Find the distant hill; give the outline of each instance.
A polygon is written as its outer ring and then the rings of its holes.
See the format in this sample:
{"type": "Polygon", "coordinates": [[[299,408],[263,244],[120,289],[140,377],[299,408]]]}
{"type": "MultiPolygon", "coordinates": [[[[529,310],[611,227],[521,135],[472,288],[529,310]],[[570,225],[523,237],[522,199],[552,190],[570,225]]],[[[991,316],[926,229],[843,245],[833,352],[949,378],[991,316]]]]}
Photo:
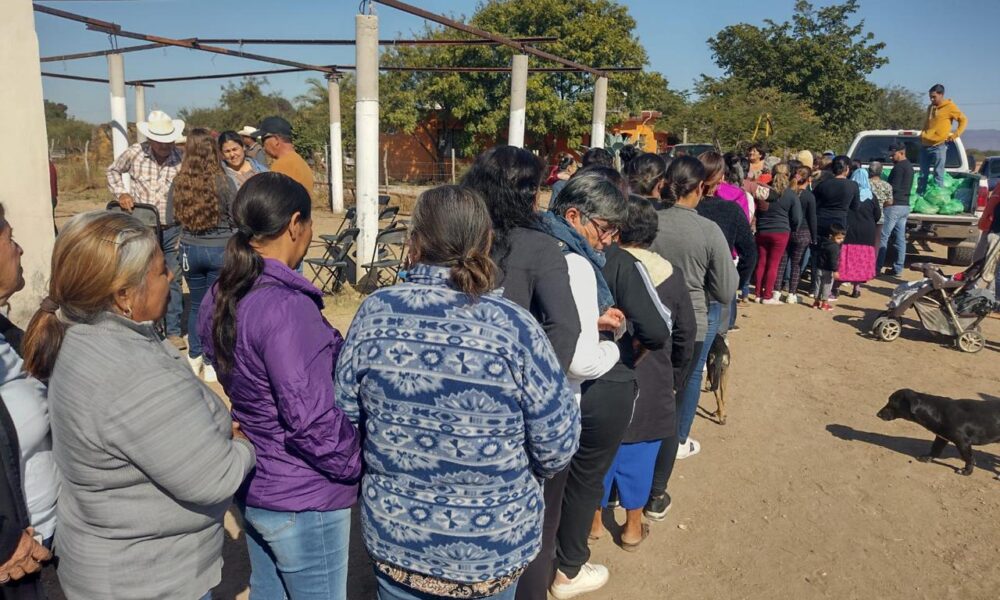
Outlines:
{"type": "Polygon", "coordinates": [[[989,150],[996,150],[1000,151],[1000,130],[996,129],[984,129],[982,130],[966,130],[962,136],[962,140],[966,148],[986,151],[989,150]]]}

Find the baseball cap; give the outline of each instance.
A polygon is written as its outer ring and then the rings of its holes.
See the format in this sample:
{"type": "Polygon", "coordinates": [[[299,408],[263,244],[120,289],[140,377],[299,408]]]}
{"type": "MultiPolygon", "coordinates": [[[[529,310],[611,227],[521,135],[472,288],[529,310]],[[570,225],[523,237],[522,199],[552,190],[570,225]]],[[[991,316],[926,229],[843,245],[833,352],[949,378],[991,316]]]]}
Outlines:
{"type": "Polygon", "coordinates": [[[268,135],[280,135],[290,139],[292,136],[292,128],[290,123],[286,120],[278,116],[271,116],[263,119],[258,126],[257,130],[253,135],[254,138],[262,138],[268,135]]]}
{"type": "Polygon", "coordinates": [[[890,153],[894,153],[900,151],[905,151],[905,145],[898,143],[893,143],[889,145],[888,149],[890,153]]]}
{"type": "Polygon", "coordinates": [[[834,151],[832,150],[826,150],[825,152],[824,150],[823,156],[826,156],[833,157],[836,155],[834,151]]]}

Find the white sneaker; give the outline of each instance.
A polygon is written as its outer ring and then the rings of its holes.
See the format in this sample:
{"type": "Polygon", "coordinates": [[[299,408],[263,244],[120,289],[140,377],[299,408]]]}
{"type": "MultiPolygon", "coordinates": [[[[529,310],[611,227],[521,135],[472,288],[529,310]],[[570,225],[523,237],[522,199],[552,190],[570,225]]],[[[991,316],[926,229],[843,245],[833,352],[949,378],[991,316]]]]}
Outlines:
{"type": "Polygon", "coordinates": [[[201,376],[203,368],[204,368],[203,357],[199,356],[195,358],[188,356],[187,359],[192,370],[196,376],[201,376]]]}
{"type": "Polygon", "coordinates": [[[583,565],[577,576],[566,583],[553,582],[549,590],[550,594],[558,600],[563,600],[575,597],[579,595],[597,590],[604,586],[609,578],[609,572],[605,566],[588,562],[583,565]]]}
{"type": "Polygon", "coordinates": [[[777,305],[781,304],[781,303],[780,299],[772,297],[771,298],[765,299],[761,301],[761,304],[768,305],[777,305]]]}
{"type": "Polygon", "coordinates": [[[797,304],[799,303],[798,296],[795,294],[790,294],[785,298],[785,303],[790,304],[797,304]]]}
{"type": "Polygon", "coordinates": [[[778,300],[780,300],[781,295],[781,291],[773,291],[772,294],[771,299],[778,300]]]}
{"type": "Polygon", "coordinates": [[[679,445],[676,457],[679,460],[693,456],[699,453],[701,448],[700,443],[689,437],[687,441],[679,445]]]}
{"type": "Polygon", "coordinates": [[[205,362],[202,371],[202,379],[206,382],[210,383],[214,383],[218,382],[218,378],[213,366],[205,362]]]}

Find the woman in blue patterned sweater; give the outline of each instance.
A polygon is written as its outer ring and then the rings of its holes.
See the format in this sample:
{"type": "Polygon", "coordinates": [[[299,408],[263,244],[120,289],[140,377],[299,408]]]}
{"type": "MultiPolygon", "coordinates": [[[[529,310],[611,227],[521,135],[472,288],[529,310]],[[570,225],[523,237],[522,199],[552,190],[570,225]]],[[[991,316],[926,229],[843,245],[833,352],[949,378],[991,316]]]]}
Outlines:
{"type": "Polygon", "coordinates": [[[409,258],[411,266],[404,283],[375,292],[365,300],[354,319],[336,366],[336,401],[363,433],[362,525],[365,543],[375,562],[380,600],[443,598],[513,598],[518,577],[539,550],[543,508],[541,480],[563,470],[577,449],[580,430],[580,412],[544,330],[527,311],[493,292],[497,269],[490,258],[491,220],[484,203],[473,190],[444,185],[421,194],[413,213],[409,258]]]}

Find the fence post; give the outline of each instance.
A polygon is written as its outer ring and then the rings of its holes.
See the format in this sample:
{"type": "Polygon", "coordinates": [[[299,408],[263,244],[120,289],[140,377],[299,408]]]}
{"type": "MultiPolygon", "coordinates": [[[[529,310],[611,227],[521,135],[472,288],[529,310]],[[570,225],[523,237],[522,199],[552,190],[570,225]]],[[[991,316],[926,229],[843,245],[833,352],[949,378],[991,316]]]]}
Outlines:
{"type": "Polygon", "coordinates": [[[91,182],[91,178],[89,160],[89,148],[90,140],[88,139],[85,143],[83,158],[87,181],[89,187],[91,182]]]}
{"type": "Polygon", "coordinates": [[[456,157],[455,149],[451,147],[450,155],[451,153],[451,178],[452,184],[456,184],[456,167],[455,163],[456,157]]]}

